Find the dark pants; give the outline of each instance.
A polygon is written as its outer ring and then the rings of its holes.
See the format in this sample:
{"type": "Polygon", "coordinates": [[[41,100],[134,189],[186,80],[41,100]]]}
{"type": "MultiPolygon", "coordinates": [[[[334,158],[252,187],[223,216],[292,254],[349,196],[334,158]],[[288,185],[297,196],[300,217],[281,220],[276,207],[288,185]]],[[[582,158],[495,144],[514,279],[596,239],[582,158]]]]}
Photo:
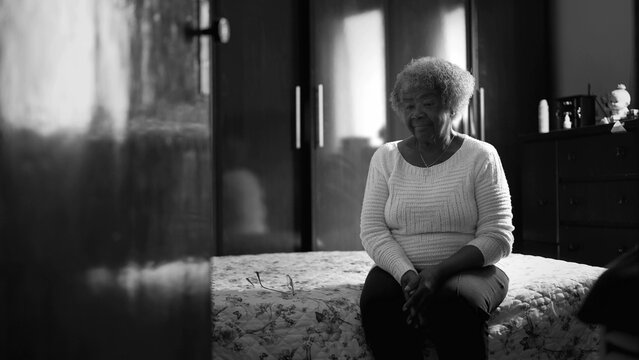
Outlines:
{"type": "Polygon", "coordinates": [[[487,332],[487,321],[491,313],[503,300],[507,294],[509,280],[505,273],[494,265],[464,272],[450,278],[432,296],[423,314],[426,320],[425,326],[418,330],[406,324],[407,314],[401,310],[405,300],[400,286],[391,275],[377,266],[372,269],[366,279],[360,301],[362,319],[366,340],[376,360],[387,359],[421,359],[425,337],[430,338],[435,345],[440,360],[455,359],[488,359],[487,332]]]}

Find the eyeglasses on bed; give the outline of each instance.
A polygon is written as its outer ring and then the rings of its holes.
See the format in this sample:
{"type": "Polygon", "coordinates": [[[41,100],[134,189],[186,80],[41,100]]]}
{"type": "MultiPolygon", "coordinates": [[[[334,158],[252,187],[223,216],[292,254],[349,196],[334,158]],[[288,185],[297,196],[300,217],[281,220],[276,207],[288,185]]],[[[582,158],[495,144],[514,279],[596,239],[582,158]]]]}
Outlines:
{"type": "MultiPolygon", "coordinates": [[[[285,294],[289,294],[289,292],[287,291],[278,290],[273,288],[268,287],[264,286],[260,277],[260,273],[256,271],[255,274],[256,274],[259,285],[264,289],[281,293],[285,294]]],[[[287,286],[290,290],[291,295],[295,295],[294,283],[293,282],[292,278],[287,274],[286,273],[287,282],[287,286]]],[[[255,286],[255,284],[247,277],[246,279],[251,285],[255,286]]]]}

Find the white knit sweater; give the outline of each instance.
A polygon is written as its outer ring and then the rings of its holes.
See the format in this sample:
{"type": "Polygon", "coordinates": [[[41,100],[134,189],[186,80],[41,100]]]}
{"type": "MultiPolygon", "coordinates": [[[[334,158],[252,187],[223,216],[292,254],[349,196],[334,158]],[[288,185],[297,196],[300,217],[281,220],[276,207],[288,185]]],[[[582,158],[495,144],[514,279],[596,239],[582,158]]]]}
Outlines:
{"type": "Polygon", "coordinates": [[[385,144],[376,151],[371,160],[361,215],[361,238],[364,248],[378,266],[393,275],[398,282],[407,270],[418,270],[427,265],[434,265],[449,257],[465,245],[472,245],[480,250],[484,258],[484,265],[495,264],[502,258],[508,256],[512,250],[513,234],[511,200],[508,186],[498,153],[492,145],[461,134],[463,141],[461,148],[446,161],[428,168],[417,167],[407,162],[399,152],[398,141],[385,144]]]}

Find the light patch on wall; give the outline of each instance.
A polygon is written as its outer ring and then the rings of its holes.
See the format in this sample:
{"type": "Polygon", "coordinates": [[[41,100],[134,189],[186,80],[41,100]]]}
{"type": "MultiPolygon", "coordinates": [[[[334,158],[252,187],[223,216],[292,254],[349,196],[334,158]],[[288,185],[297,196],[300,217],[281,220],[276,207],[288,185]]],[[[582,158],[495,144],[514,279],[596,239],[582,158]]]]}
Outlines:
{"type": "MultiPolygon", "coordinates": [[[[466,70],[467,66],[466,14],[464,5],[460,4],[451,10],[441,8],[441,17],[442,21],[441,34],[441,41],[437,41],[437,54],[442,57],[466,70]]],[[[459,129],[462,122],[468,123],[468,109],[461,118],[457,118],[453,124],[454,129],[459,129]]]]}
{"type": "Polygon", "coordinates": [[[460,5],[452,10],[446,10],[442,15],[442,41],[438,42],[439,48],[437,52],[442,57],[464,69],[467,69],[466,36],[466,15],[464,5],[460,5]]]}
{"type": "Polygon", "coordinates": [[[337,137],[341,139],[350,138],[366,138],[370,140],[372,146],[380,146],[383,140],[379,133],[386,123],[386,88],[385,39],[383,17],[381,10],[375,10],[348,17],[344,20],[344,31],[343,48],[336,51],[337,58],[341,58],[340,66],[336,66],[335,79],[336,89],[346,89],[344,93],[340,92],[335,99],[337,109],[336,119],[348,119],[348,121],[338,121],[335,125],[337,137]]]}
{"type": "Polygon", "coordinates": [[[19,0],[0,2],[0,117],[4,124],[13,128],[31,130],[43,136],[56,134],[81,135],[89,131],[97,115],[100,119],[100,129],[108,128],[116,137],[122,138],[128,112],[129,86],[129,17],[131,12],[124,1],[112,0],[19,0]]]}

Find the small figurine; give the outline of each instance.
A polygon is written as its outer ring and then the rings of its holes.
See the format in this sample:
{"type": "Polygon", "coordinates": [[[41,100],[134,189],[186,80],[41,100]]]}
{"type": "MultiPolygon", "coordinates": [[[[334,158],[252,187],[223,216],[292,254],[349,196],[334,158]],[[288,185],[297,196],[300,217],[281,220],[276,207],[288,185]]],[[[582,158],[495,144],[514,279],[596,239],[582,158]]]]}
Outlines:
{"type": "Polygon", "coordinates": [[[563,124],[563,127],[564,129],[568,129],[572,128],[572,122],[570,118],[570,114],[569,113],[565,113],[563,124]]]}
{"type": "Polygon", "coordinates": [[[631,97],[624,84],[618,84],[617,88],[610,93],[609,106],[611,110],[611,120],[614,121],[624,119],[628,114],[628,107],[631,101],[631,97]]]}

